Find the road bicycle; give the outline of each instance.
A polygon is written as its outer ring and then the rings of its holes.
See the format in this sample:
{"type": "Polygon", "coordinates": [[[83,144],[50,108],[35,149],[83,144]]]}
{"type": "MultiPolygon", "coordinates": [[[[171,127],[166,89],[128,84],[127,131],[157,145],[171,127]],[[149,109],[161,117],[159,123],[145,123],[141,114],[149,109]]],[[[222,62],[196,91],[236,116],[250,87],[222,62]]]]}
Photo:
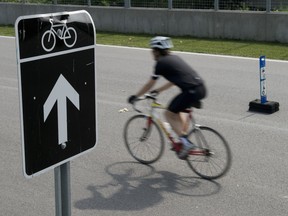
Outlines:
{"type": "Polygon", "coordinates": [[[41,42],[43,49],[47,52],[49,52],[53,50],[56,44],[56,36],[61,40],[63,40],[65,45],[70,48],[74,46],[77,40],[77,35],[76,30],[72,27],[67,27],[67,20],[61,20],[59,24],[54,24],[53,21],[54,23],[53,19],[49,19],[49,21],[51,24],[51,26],[49,30],[45,31],[42,37],[41,42]]]}
{"type": "MultiPolygon", "coordinates": [[[[164,133],[171,144],[171,150],[175,151],[177,155],[182,147],[181,142],[174,137],[167,126],[168,123],[161,120],[158,109],[165,109],[165,107],[157,101],[156,96],[147,93],[145,96],[138,98],[136,102],[133,105],[133,109],[142,114],[137,114],[128,119],[124,127],[124,141],[128,151],[134,159],[143,164],[150,164],[156,162],[162,155],[164,151],[165,140],[163,135],[164,133]],[[144,107],[148,109],[148,114],[145,114],[136,107],[136,103],[143,100],[147,100],[147,105],[144,107]]],[[[187,138],[197,146],[191,150],[185,159],[192,170],[202,178],[211,180],[223,177],[229,170],[231,166],[232,158],[230,147],[224,137],[217,131],[209,127],[196,124],[195,120],[192,115],[193,108],[201,108],[201,102],[199,101],[193,104],[190,108],[183,111],[187,115],[186,124],[187,138]]]]}

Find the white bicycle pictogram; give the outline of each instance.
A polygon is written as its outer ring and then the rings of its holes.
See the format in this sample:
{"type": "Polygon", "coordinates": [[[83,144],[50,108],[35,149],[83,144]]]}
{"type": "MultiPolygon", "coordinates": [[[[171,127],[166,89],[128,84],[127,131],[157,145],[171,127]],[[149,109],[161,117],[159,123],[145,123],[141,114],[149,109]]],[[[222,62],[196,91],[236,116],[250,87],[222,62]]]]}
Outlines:
{"type": "Polygon", "coordinates": [[[64,41],[65,45],[70,48],[74,46],[77,40],[77,35],[76,30],[72,27],[67,27],[67,20],[62,20],[60,24],[55,24],[53,23],[53,19],[49,19],[50,24],[51,22],[51,26],[50,30],[45,31],[42,37],[41,42],[43,49],[47,52],[49,52],[53,50],[56,44],[56,36],[60,39],[64,41]]]}

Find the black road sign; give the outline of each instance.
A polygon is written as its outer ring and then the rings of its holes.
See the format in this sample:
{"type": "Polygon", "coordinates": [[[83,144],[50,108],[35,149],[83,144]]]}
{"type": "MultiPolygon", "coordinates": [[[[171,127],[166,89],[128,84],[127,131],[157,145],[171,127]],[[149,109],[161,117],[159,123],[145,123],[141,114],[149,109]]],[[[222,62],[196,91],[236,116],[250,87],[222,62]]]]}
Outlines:
{"type": "Polygon", "coordinates": [[[45,14],[19,17],[15,23],[16,35],[20,101],[22,142],[24,175],[29,178],[64,163],[94,147],[96,143],[96,80],[95,45],[96,39],[94,23],[87,11],[76,11],[51,14],[45,14]]]}

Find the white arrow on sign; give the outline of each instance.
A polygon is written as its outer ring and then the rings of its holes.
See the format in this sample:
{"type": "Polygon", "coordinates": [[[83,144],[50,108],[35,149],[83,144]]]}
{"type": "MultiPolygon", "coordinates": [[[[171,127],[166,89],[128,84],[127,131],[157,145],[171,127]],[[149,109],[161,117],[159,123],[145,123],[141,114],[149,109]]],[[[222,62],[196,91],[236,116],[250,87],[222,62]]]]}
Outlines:
{"type": "Polygon", "coordinates": [[[44,105],[44,122],[45,122],[51,111],[55,103],[58,102],[57,106],[58,118],[58,144],[60,145],[68,141],[67,136],[67,105],[66,98],[68,98],[74,105],[78,110],[80,110],[79,105],[79,95],[71,85],[65,78],[62,74],[61,74],[49,95],[44,105]]]}

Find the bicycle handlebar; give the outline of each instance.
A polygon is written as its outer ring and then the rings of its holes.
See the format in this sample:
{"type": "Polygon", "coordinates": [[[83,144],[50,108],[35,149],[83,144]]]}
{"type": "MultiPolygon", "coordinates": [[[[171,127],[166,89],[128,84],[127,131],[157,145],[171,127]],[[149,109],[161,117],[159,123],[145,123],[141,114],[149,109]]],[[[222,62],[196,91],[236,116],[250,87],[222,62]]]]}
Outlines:
{"type": "Polygon", "coordinates": [[[136,111],[140,113],[142,113],[142,111],[136,108],[136,102],[144,100],[149,99],[153,100],[155,102],[157,99],[156,95],[150,94],[145,94],[144,96],[140,97],[137,98],[132,105],[132,108],[136,111]]]}

